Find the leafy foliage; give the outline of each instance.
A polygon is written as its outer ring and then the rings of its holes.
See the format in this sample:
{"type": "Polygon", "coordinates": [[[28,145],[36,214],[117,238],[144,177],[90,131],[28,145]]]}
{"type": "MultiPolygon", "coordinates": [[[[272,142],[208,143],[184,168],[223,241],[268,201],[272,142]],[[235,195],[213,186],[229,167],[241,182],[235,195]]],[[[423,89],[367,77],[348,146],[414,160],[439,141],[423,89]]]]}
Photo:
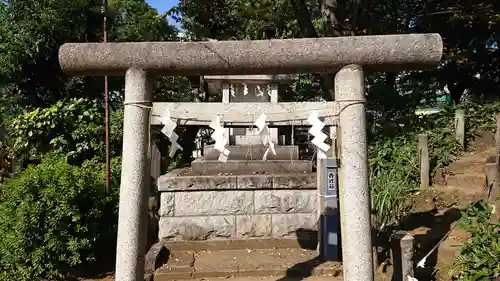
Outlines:
{"type": "MultiPolygon", "coordinates": [[[[450,163],[458,156],[461,150],[454,136],[453,120],[454,108],[448,108],[438,114],[401,120],[401,123],[392,124],[393,134],[388,136],[375,131],[377,138],[370,142],[369,150],[370,184],[372,195],[372,208],[377,218],[377,228],[381,230],[397,223],[406,216],[411,207],[412,194],[416,194],[419,189],[419,153],[417,149],[418,134],[428,134],[428,140],[430,160],[433,171],[450,163]]],[[[374,124],[375,128],[384,128],[387,124],[374,124]]]]}
{"type": "Polygon", "coordinates": [[[187,32],[188,36],[194,39],[199,38],[211,38],[219,40],[234,40],[276,38],[284,38],[299,37],[298,29],[295,23],[295,15],[288,2],[283,0],[275,1],[264,0],[254,1],[243,0],[231,1],[221,0],[215,1],[191,0],[189,1],[183,1],[181,5],[170,12],[173,13],[182,13],[182,23],[187,32]]]}
{"type": "Polygon", "coordinates": [[[4,181],[9,175],[11,172],[12,166],[12,162],[14,159],[14,153],[11,147],[2,142],[0,142],[0,183],[4,181]]]}
{"type": "MultiPolygon", "coordinates": [[[[104,160],[104,116],[98,103],[81,98],[64,101],[59,101],[47,108],[37,108],[14,119],[11,126],[11,137],[14,141],[14,147],[19,154],[25,155],[31,159],[38,159],[47,153],[68,157],[73,162],[80,163],[84,160],[98,156],[104,160]]],[[[114,111],[110,118],[112,123],[110,130],[112,134],[110,140],[112,156],[120,155],[121,151],[122,121],[122,111],[114,111]]]]}
{"type": "Polygon", "coordinates": [[[489,132],[495,135],[496,129],[496,116],[500,111],[500,103],[496,102],[484,104],[475,103],[471,102],[467,102],[459,106],[459,108],[465,109],[468,134],[470,137],[474,137],[474,130],[478,129],[489,132]]]}
{"type": "MultiPolygon", "coordinates": [[[[66,42],[99,42],[103,39],[101,1],[89,0],[62,1],[56,0],[8,0],[8,5],[0,7],[0,50],[3,55],[0,59],[0,100],[4,105],[1,111],[13,114],[38,107],[47,107],[65,98],[88,98],[94,100],[103,100],[103,77],[71,77],[63,73],[59,65],[58,56],[59,47],[66,42]]],[[[177,32],[175,28],[169,25],[165,15],[160,15],[143,0],[115,0],[109,2],[108,17],[110,21],[109,40],[114,41],[156,41],[175,40],[177,32]]],[[[123,77],[113,77],[109,79],[109,93],[120,92],[123,88],[123,77]]]]}
{"type": "MultiPolygon", "coordinates": [[[[0,231],[2,235],[0,242],[0,280],[39,280],[43,278],[60,279],[67,270],[82,263],[94,261],[105,245],[107,251],[112,244],[116,230],[117,204],[117,188],[119,184],[119,170],[115,168],[112,172],[113,193],[109,194],[104,193],[105,174],[103,165],[89,162],[81,167],[69,165],[64,158],[45,158],[40,165],[30,167],[19,174],[16,178],[10,179],[1,186],[2,198],[0,205],[0,231]]],[[[113,167],[118,167],[116,158],[113,167]]]]}
{"type": "Polygon", "coordinates": [[[485,281],[496,280],[500,275],[500,223],[492,223],[491,218],[493,209],[489,203],[481,201],[463,211],[461,220],[459,226],[470,233],[470,238],[461,248],[454,266],[450,274],[454,274],[454,280],[461,281],[485,281]]]}
{"type": "Polygon", "coordinates": [[[111,20],[110,24],[110,40],[114,42],[129,42],[152,41],[165,41],[177,39],[177,31],[175,27],[169,25],[165,14],[161,15],[144,1],[139,0],[111,0],[109,4],[108,16],[111,20]]]}
{"type": "Polygon", "coordinates": [[[69,41],[79,42],[90,41],[98,41],[102,34],[99,8],[94,0],[60,1],[51,0],[43,1],[9,0],[7,5],[3,8],[0,18],[0,49],[3,55],[0,61],[0,81],[2,102],[10,104],[14,107],[31,106],[45,106],[65,97],[72,96],[96,95],[100,93],[94,90],[87,81],[96,80],[68,77],[63,74],[57,60],[59,45],[69,41]]]}

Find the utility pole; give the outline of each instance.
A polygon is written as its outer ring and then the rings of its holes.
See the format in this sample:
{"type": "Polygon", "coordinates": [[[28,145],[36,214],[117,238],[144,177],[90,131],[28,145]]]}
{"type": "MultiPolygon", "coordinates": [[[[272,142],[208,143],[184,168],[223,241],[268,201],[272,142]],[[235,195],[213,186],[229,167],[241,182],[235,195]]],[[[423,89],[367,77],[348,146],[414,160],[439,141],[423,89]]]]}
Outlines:
{"type": "MultiPolygon", "coordinates": [[[[108,76],[104,76],[104,83],[105,105],[105,144],[106,178],[106,193],[110,193],[110,167],[109,144],[109,101],[108,80],[108,76]]],[[[108,5],[107,0],[102,0],[103,27],[103,37],[104,43],[107,43],[108,39],[107,27],[107,23],[108,5]]]]}

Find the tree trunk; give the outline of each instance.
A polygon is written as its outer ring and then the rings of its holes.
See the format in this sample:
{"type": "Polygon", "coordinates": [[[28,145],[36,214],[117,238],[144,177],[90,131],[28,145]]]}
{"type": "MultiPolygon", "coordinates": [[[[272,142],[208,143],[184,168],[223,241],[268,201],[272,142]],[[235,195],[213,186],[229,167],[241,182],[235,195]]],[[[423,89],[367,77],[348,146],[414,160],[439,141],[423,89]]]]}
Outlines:
{"type": "Polygon", "coordinates": [[[292,0],[291,3],[292,6],[295,11],[296,16],[299,27],[300,28],[302,32],[304,37],[309,38],[315,38],[319,37],[310,18],[308,10],[304,0],[292,0]]]}
{"type": "Polygon", "coordinates": [[[326,36],[333,37],[342,37],[342,29],[337,18],[336,14],[338,11],[338,5],[337,0],[321,0],[321,10],[322,16],[324,23],[324,31],[326,36]]]}
{"type": "MultiPolygon", "coordinates": [[[[291,4],[295,12],[298,24],[305,38],[317,38],[318,36],[317,32],[313,24],[309,15],[309,12],[305,3],[304,0],[292,0],[291,4]]],[[[329,97],[334,100],[335,95],[334,90],[333,76],[331,74],[323,73],[315,76],[319,78],[320,84],[325,97],[329,97]]]]}
{"type": "Polygon", "coordinates": [[[457,83],[457,85],[449,85],[448,88],[449,91],[454,105],[458,105],[460,102],[465,89],[464,85],[460,83],[457,83]]]}

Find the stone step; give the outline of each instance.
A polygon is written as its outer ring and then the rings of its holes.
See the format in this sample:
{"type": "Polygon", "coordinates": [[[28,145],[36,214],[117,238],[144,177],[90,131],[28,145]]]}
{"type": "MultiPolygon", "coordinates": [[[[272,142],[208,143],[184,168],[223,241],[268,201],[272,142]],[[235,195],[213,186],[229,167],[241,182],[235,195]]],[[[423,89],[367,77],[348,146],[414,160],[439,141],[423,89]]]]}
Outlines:
{"type": "Polygon", "coordinates": [[[479,174],[477,173],[467,173],[450,175],[445,177],[445,179],[446,185],[454,187],[469,188],[477,187],[481,186],[481,187],[485,185],[485,176],[484,172],[479,174]]]}
{"type": "Polygon", "coordinates": [[[312,162],[307,160],[296,160],[292,161],[288,160],[269,160],[265,161],[261,160],[229,160],[226,162],[222,162],[214,160],[197,159],[191,162],[191,169],[195,172],[201,174],[208,174],[212,175],[237,173],[242,174],[265,173],[269,174],[284,173],[303,173],[312,172],[312,162]]]}
{"type": "Polygon", "coordinates": [[[266,276],[281,277],[302,277],[328,275],[338,277],[341,281],[342,269],[340,262],[328,262],[322,263],[318,262],[316,251],[300,249],[260,249],[254,250],[247,249],[243,250],[208,251],[192,252],[171,252],[167,264],[155,271],[154,281],[160,281],[184,279],[209,278],[246,277],[262,277],[266,276]]]}
{"type": "MultiPolygon", "coordinates": [[[[261,144],[257,145],[230,145],[226,147],[231,153],[228,159],[231,160],[262,160],[263,156],[267,149],[267,147],[261,144]]],[[[275,148],[276,156],[271,152],[268,153],[267,158],[269,160],[298,160],[299,154],[299,150],[298,146],[292,145],[284,146],[280,145],[276,145],[275,148]]],[[[220,152],[214,149],[214,145],[208,145],[204,147],[204,154],[203,159],[208,160],[216,160],[219,158],[220,152]]]]}
{"type": "Polygon", "coordinates": [[[192,240],[188,241],[162,240],[164,247],[174,252],[187,252],[216,251],[239,250],[243,250],[252,249],[257,250],[264,249],[262,250],[271,249],[303,249],[309,247],[314,250],[317,245],[317,232],[303,231],[300,238],[288,239],[270,239],[262,238],[242,239],[226,240],[222,239],[216,240],[204,240],[200,241],[192,240]],[[310,239],[312,243],[306,243],[306,239],[310,239]]]}
{"type": "Polygon", "coordinates": [[[264,190],[285,189],[289,190],[298,189],[316,189],[316,173],[280,173],[272,174],[268,173],[262,174],[250,174],[240,173],[208,175],[201,175],[190,170],[182,169],[175,169],[165,175],[159,177],[157,183],[158,191],[164,192],[177,191],[191,191],[214,190],[264,190]]]}

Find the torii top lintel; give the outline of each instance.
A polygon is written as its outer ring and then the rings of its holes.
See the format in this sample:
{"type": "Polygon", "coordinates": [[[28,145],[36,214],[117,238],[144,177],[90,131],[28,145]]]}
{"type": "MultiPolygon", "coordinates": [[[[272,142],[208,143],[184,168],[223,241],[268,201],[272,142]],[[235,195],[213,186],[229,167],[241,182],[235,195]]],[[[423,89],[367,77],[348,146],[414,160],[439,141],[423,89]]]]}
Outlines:
{"type": "Polygon", "coordinates": [[[314,73],[334,72],[349,64],[357,64],[374,71],[395,71],[415,69],[426,69],[436,67],[442,58],[443,44],[440,34],[403,34],[399,35],[359,36],[344,37],[242,41],[164,42],[104,43],[66,43],[59,49],[59,59],[61,67],[66,73],[73,75],[104,76],[124,76],[127,69],[134,67],[141,68],[152,73],[174,76],[183,75],[228,75],[314,73]]]}

